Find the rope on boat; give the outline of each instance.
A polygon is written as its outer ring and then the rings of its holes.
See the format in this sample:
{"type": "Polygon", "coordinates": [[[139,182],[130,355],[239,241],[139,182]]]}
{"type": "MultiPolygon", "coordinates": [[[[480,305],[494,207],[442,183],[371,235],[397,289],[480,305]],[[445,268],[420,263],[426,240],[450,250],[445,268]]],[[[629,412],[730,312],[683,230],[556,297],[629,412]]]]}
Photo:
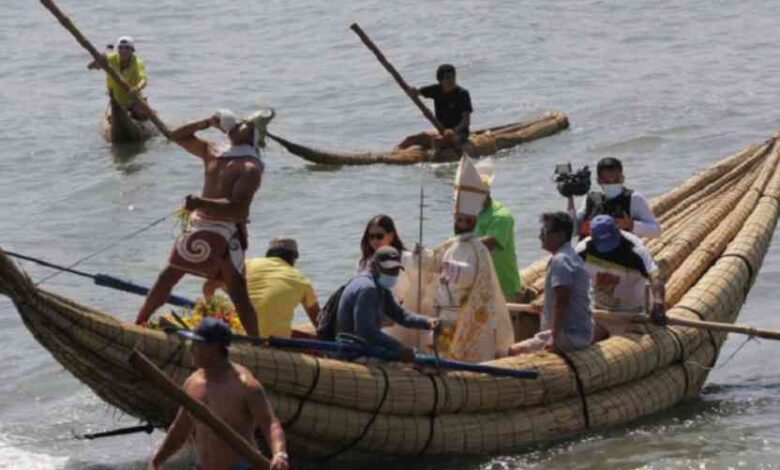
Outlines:
{"type": "MultiPolygon", "coordinates": [[[[702,313],[691,307],[684,305],[676,305],[675,308],[680,308],[690,312],[697,316],[701,321],[706,321],[705,317],[702,313]]],[[[720,347],[716,339],[712,330],[705,330],[708,337],[712,346],[716,352],[719,351],[720,347]]],[[[717,361],[717,354],[715,354],[709,367],[714,366],[717,361]]]]}
{"type": "Polygon", "coordinates": [[[578,394],[581,400],[585,427],[586,430],[590,428],[590,419],[587,401],[587,396],[585,392],[584,386],[577,369],[572,359],[562,351],[556,348],[555,352],[565,361],[572,371],[574,376],[578,394]]]}
{"type": "MultiPolygon", "coordinates": [[[[734,359],[737,355],[749,342],[754,341],[760,344],[760,342],[756,337],[752,336],[748,336],[737,348],[725,361],[718,365],[712,364],[714,365],[706,366],[698,363],[694,361],[687,361],[686,364],[694,366],[707,371],[717,370],[725,366],[734,359]]],[[[716,355],[715,363],[717,360],[717,353],[716,355]]]]}
{"type": "Polygon", "coordinates": [[[179,209],[155,220],[141,228],[131,233],[120,238],[114,242],[105,246],[86,256],[81,258],[64,269],[51,274],[47,276],[35,283],[35,286],[39,286],[45,282],[57,276],[63,272],[70,270],[83,262],[88,260],[118,245],[123,242],[132,238],[144,232],[149,230],[167,219],[171,216],[179,212],[179,209]]]}
{"type": "Polygon", "coordinates": [[[304,406],[316,388],[319,382],[321,373],[321,365],[318,357],[314,357],[315,365],[315,371],[313,380],[308,390],[300,400],[297,408],[292,417],[282,424],[283,428],[286,428],[293,425],[299,418],[302,412],[304,406]]]}
{"type": "MultiPolygon", "coordinates": [[[[680,350],[680,358],[678,363],[685,366],[688,360],[688,355],[681,337],[676,329],[672,328],[666,328],[665,331],[669,332],[677,344],[680,350]]],[[[690,388],[691,382],[689,372],[687,368],[683,367],[685,382],[684,390],[688,395],[690,388]]]]}
{"type": "Polygon", "coordinates": [[[345,445],[338,450],[319,459],[317,461],[324,462],[331,460],[348,451],[358,444],[366,435],[378,416],[389,394],[390,382],[386,369],[380,365],[377,365],[377,369],[381,371],[385,385],[383,394],[380,401],[369,420],[358,437],[345,445]]]}
{"type": "Polygon", "coordinates": [[[423,455],[428,449],[433,439],[435,427],[435,420],[437,416],[436,414],[438,406],[438,387],[436,382],[436,378],[439,374],[438,370],[436,374],[426,374],[431,381],[433,387],[434,395],[434,402],[431,410],[429,413],[429,420],[430,422],[429,433],[424,445],[420,451],[419,451],[418,455],[423,455]]]}

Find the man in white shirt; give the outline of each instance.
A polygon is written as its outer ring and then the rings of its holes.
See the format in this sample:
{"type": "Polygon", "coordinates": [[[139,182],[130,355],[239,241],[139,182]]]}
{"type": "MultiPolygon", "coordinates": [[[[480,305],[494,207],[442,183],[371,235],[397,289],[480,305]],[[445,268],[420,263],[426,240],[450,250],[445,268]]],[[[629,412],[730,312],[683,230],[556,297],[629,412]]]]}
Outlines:
{"type": "MultiPolygon", "coordinates": [[[[597,165],[597,181],[603,192],[592,192],[587,195],[584,204],[576,214],[577,225],[579,233],[581,239],[590,235],[590,225],[593,218],[598,215],[608,215],[614,218],[619,228],[632,233],[637,236],[651,238],[660,236],[662,230],[660,225],[653,214],[646,198],[639,193],[625,187],[622,163],[616,158],[607,157],[600,160],[597,165]]],[[[574,213],[573,199],[570,199],[569,212],[574,213]]]]}

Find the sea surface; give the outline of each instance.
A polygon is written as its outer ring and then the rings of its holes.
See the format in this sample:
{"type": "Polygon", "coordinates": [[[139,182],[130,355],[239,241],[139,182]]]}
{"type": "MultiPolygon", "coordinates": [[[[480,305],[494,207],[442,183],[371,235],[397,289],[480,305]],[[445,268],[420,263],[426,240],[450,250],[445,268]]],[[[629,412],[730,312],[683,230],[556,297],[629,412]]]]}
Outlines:
{"type": "MultiPolygon", "coordinates": [[[[147,97],[171,127],[227,107],[245,115],[260,106],[274,106],[278,113],[271,131],[306,145],[345,150],[389,148],[408,134],[429,126],[347,26],[358,21],[413,86],[432,83],[438,63],[453,62],[474,103],[473,127],[492,126],[560,109],[571,117],[571,130],[501,153],[494,193],[516,216],[518,257],[523,264],[538,258],[538,214],[565,206],[550,180],[556,162],[592,166],[604,155],[624,160],[629,186],[649,196],[661,193],[720,158],[772,136],[779,126],[780,1],[559,1],[294,1],[288,0],[90,1],[62,0],[57,2],[100,49],[122,34],[133,35],[150,77],[147,97]]],[[[103,74],[85,69],[90,57],[37,1],[3,0],[0,9],[0,247],[64,264],[72,263],[176,210],[186,194],[200,190],[200,162],[160,138],[138,147],[111,147],[97,131],[106,100],[103,74]]],[[[563,469],[642,468],[780,468],[780,374],[776,365],[780,344],[753,340],[727,361],[746,339],[729,338],[700,398],[639,422],[493,459],[447,463],[448,468],[559,468],[563,469]]],[[[322,299],[353,273],[364,223],[377,212],[392,214],[406,243],[417,242],[419,189],[422,183],[426,194],[424,244],[437,244],[449,235],[452,166],[314,168],[271,142],[266,152],[267,172],[251,211],[251,255],[262,255],[269,237],[293,235],[301,247],[300,268],[312,279],[322,299]]],[[[163,434],[85,441],[72,440],[71,434],[111,429],[137,423],[106,404],[62,368],[33,338],[8,300],[0,297],[0,469],[142,469],[163,434]]],[[[177,228],[171,218],[79,265],[85,272],[113,274],[149,285],[163,265],[177,228]]],[[[738,321],[757,326],[779,326],[777,288],[780,279],[780,244],[777,236],[738,321]]],[[[59,274],[43,286],[126,320],[133,319],[142,298],[99,288],[82,278],[59,274]]],[[[21,266],[37,281],[52,271],[24,262],[21,266]]],[[[188,278],[177,292],[194,297],[200,283],[188,278]]],[[[432,468],[437,463],[424,461],[407,467],[432,468]]],[[[186,455],[172,468],[189,468],[186,455]]]]}

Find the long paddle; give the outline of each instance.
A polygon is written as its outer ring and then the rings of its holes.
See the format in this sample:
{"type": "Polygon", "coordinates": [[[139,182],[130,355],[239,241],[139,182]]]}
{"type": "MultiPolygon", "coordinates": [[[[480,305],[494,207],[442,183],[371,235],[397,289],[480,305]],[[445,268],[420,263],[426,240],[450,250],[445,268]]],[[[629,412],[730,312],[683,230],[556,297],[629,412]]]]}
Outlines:
{"type": "MultiPolygon", "coordinates": [[[[232,335],[234,341],[246,342],[256,345],[290,349],[313,350],[371,357],[389,361],[400,361],[400,356],[398,352],[378,347],[338,341],[330,341],[306,339],[295,339],[281,338],[272,336],[268,338],[240,335],[232,335]]],[[[443,369],[477,372],[497,376],[502,376],[526,379],[536,379],[540,373],[536,370],[528,369],[514,369],[455,360],[441,359],[431,355],[417,353],[412,362],[419,365],[439,367],[443,369]]],[[[164,331],[174,331],[181,330],[180,328],[170,327],[164,331]]]]}
{"type": "MultiPolygon", "coordinates": [[[[775,330],[761,329],[746,325],[732,324],[717,322],[694,320],[672,316],[667,316],[667,325],[681,326],[723,332],[743,334],[753,337],[776,340],[780,340],[780,331],[775,330]]],[[[603,310],[593,310],[594,319],[601,320],[617,321],[629,323],[649,324],[653,321],[645,314],[615,312],[603,310]]],[[[510,312],[517,312],[535,315],[539,314],[538,309],[530,304],[520,304],[508,303],[507,306],[510,312]]]]}
{"type": "MultiPolygon", "coordinates": [[[[350,27],[359,37],[364,44],[375,56],[406,94],[414,103],[426,118],[437,130],[443,136],[446,130],[426,105],[421,101],[419,97],[413,94],[409,86],[400,74],[357,23],[353,23],[350,27]]],[[[454,142],[457,152],[461,152],[460,146],[454,142]]]]}
{"type": "Polygon", "coordinates": [[[49,10],[57,19],[74,37],[78,43],[88,51],[98,65],[114,80],[115,80],[124,91],[136,97],[141,106],[149,116],[151,121],[160,131],[164,135],[171,140],[171,135],[169,130],[165,124],[159,119],[156,113],[148,104],[142,96],[133,94],[130,87],[115,69],[109,66],[105,58],[79,30],[68,16],[63,13],[52,0],[40,0],[43,6],[49,10]]]}
{"type": "MultiPolygon", "coordinates": [[[[82,271],[62,266],[36,258],[8,251],[4,251],[0,249],[0,252],[12,257],[36,263],[43,266],[70,273],[75,275],[92,279],[96,285],[107,287],[122,291],[136,294],[144,296],[148,294],[149,288],[105,274],[92,274],[82,271]]],[[[192,308],[195,304],[193,301],[176,295],[171,295],[165,300],[169,304],[183,307],[192,308]]]]}
{"type": "MultiPolygon", "coordinates": [[[[184,408],[198,420],[205,424],[236,452],[240,454],[245,458],[256,468],[270,468],[270,461],[266,458],[249,442],[209,409],[204,403],[190,396],[180,387],[176,384],[162,371],[140,352],[134,349],[130,354],[128,360],[133,369],[146,379],[150,381],[168,397],[175,401],[184,408]]],[[[225,397],[226,401],[235,397],[225,397]]]]}

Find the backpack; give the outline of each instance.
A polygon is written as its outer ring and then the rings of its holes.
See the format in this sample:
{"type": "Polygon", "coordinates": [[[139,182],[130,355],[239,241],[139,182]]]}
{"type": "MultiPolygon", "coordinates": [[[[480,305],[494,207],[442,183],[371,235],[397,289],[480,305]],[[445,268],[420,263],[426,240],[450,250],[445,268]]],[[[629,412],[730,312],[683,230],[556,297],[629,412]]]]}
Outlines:
{"type": "Polygon", "coordinates": [[[336,291],[332,293],[325,304],[321,309],[317,317],[316,334],[318,340],[335,341],[336,331],[337,317],[340,300],[343,292],[347,284],[343,284],[336,291]]]}

